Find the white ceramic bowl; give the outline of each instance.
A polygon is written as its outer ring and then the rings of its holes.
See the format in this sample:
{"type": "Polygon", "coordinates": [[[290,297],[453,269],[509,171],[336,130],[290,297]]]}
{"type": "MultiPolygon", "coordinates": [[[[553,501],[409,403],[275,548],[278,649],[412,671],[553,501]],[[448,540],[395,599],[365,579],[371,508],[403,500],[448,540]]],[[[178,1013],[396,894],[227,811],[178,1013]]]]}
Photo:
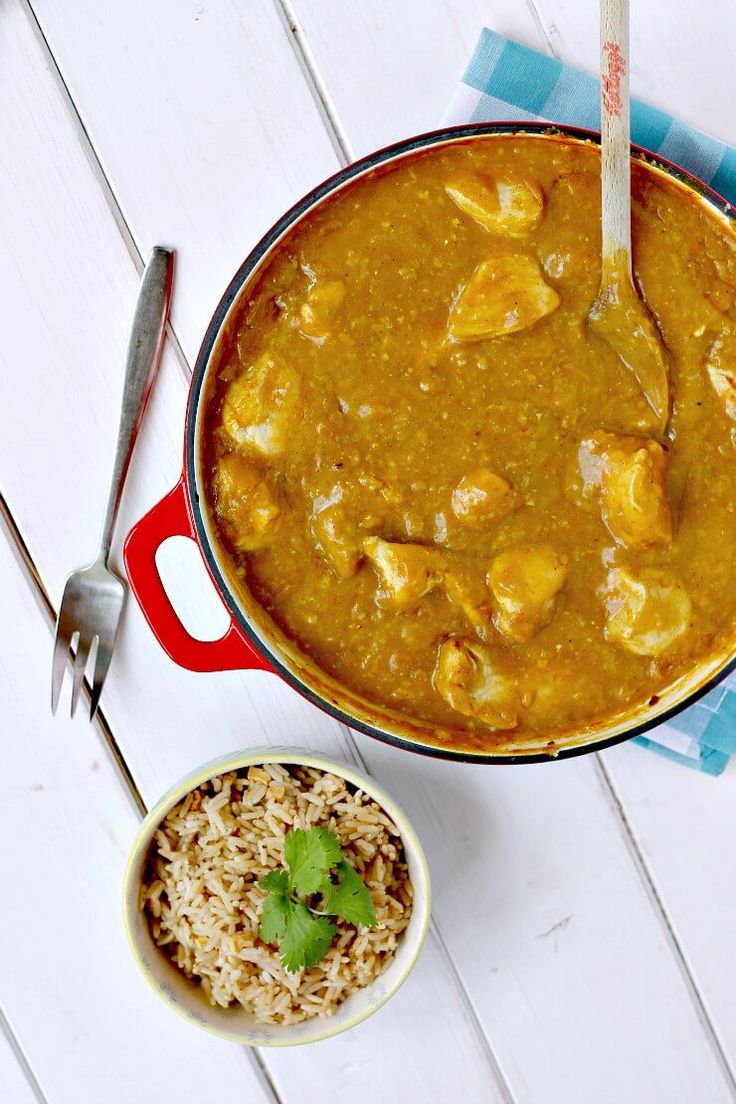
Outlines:
{"type": "Polygon", "coordinates": [[[286,1046],[312,1042],[331,1037],[360,1023],[388,1001],[403,983],[416,962],[427,932],[430,914],[430,879],[425,857],[417,836],[402,810],[371,777],[348,765],[295,748],[277,747],[236,752],[205,764],[185,777],[167,792],[150,811],[137,834],[124,875],[124,917],[127,936],[138,966],[155,991],[173,1009],[197,1026],[237,1043],[256,1046],[286,1046]],[[373,983],[351,995],[327,1018],[318,1017],[293,1025],[262,1025],[239,1006],[228,1009],[214,1008],[207,1002],[202,987],[184,976],[153,941],[146,916],[139,906],[140,887],[149,847],[155,831],[170,810],[192,790],[215,776],[265,763],[306,766],[336,774],[367,794],[379,804],[397,826],[403,843],[414,893],[412,914],[391,964],[373,983]]]}

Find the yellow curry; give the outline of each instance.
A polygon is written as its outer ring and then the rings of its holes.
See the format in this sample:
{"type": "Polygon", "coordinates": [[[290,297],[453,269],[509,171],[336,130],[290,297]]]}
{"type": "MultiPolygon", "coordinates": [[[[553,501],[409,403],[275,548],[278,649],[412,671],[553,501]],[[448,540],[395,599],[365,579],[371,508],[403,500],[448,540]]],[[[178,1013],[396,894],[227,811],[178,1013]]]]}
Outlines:
{"type": "Polygon", "coordinates": [[[600,285],[599,151],[594,145],[530,136],[491,136],[431,149],[377,170],[339,192],[291,229],[249,292],[222,346],[206,400],[205,466],[209,507],[234,580],[320,670],[370,703],[423,726],[435,742],[490,751],[512,731],[517,741],[557,740],[658,700],[666,688],[714,654],[726,652],[736,633],[736,517],[733,490],[736,430],[736,240],[726,221],[678,183],[639,162],[632,169],[635,279],[669,353],[656,402],[588,318],[600,285]]]}

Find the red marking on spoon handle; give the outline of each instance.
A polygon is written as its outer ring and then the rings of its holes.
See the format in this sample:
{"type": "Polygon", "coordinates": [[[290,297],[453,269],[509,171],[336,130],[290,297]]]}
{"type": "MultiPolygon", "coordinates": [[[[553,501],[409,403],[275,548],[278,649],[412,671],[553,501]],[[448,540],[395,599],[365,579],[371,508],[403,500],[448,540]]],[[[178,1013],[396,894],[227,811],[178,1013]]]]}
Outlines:
{"type": "Polygon", "coordinates": [[[602,75],[602,99],[604,110],[613,117],[619,117],[623,106],[621,94],[621,84],[626,72],[626,66],[620,45],[614,41],[604,41],[602,49],[606,56],[607,68],[602,75]]]}

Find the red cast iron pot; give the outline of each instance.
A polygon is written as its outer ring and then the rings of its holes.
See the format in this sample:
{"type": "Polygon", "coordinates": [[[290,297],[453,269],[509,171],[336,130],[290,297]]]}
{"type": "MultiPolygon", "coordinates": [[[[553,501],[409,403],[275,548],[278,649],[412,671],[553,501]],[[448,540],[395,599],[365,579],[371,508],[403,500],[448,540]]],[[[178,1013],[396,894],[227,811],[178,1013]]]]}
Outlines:
{"type": "MultiPolygon", "coordinates": [[[[123,556],[131,587],[159,643],[176,663],[190,670],[203,672],[242,669],[257,669],[275,672],[311,701],[351,727],[389,743],[434,756],[484,763],[510,763],[552,761],[608,747],[641,733],[692,704],[736,667],[736,657],[728,654],[698,669],[653,708],[643,707],[596,729],[551,744],[507,741],[490,751],[439,743],[429,737],[428,727],[370,705],[331,681],[277,633],[260,625],[257,616],[234,591],[201,500],[200,437],[202,430],[202,397],[209,366],[229,316],[270,254],[294,224],[343,187],[380,166],[406,158],[421,150],[486,135],[543,135],[551,141],[599,142],[599,134],[577,128],[525,123],[493,123],[448,128],[397,143],[349,165],[303,198],[274,225],[241,265],[222,298],[209,325],[193,373],[186,420],[184,467],[179,483],[129,532],[123,556]],[[218,592],[231,618],[230,628],[219,640],[207,642],[194,639],[180,622],[163,587],[155,562],[156,549],[169,537],[180,534],[196,541],[218,592]]],[[[635,149],[633,154],[678,181],[723,216],[734,218],[734,211],[724,199],[682,169],[646,151],[635,149]]]]}

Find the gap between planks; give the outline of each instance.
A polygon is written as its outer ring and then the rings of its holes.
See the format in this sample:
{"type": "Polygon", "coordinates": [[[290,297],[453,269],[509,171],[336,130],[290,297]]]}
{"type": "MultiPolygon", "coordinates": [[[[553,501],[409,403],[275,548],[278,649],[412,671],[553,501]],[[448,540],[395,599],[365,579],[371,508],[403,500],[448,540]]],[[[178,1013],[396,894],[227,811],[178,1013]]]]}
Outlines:
{"type": "MultiPolygon", "coordinates": [[[[600,782],[613,808],[637,872],[663,928],[672,953],[683,976],[705,1031],[736,1100],[736,1073],[730,1064],[661,897],[603,759],[595,754],[600,782]]],[[[145,262],[116,195],[30,0],[20,0],[63,97],[91,170],[100,188],[137,273],[142,273],[145,262]]],[[[353,159],[352,147],[305,35],[300,26],[291,0],[272,0],[287,38],[290,43],[339,162],[343,166],[353,159]]],[[[440,930],[432,919],[430,930],[449,968],[495,1078],[509,1104],[513,1099],[510,1087],[472,1000],[457,969],[440,930]]],[[[56,615],[40,575],[7,504],[0,493],[0,524],[16,554],[21,570],[37,601],[53,627],[56,615]]],[[[139,814],[144,815],[147,810],[137,786],[102,710],[98,710],[97,722],[111,757],[139,814]]],[[[248,1049],[248,1054],[274,1104],[281,1104],[281,1099],[262,1055],[256,1049],[248,1049]]],[[[526,0],[526,5],[549,54],[558,57],[534,0],[526,0]]],[[[166,332],[186,380],[191,379],[191,368],[175,331],[169,322],[166,332]]],[[[356,765],[367,768],[353,734],[347,725],[340,724],[347,748],[356,765]]],[[[38,1086],[29,1067],[23,1062],[33,1085],[38,1086]]],[[[85,679],[85,692],[89,698],[89,686],[85,679]]]]}
{"type": "Polygon", "coordinates": [[[273,0],[274,6],[300,66],[310,93],[318,110],[341,167],[354,160],[354,152],[347,135],[340,121],[339,116],[320,71],[313,53],[301,29],[291,0],[273,0]]]}
{"type": "Polygon", "coordinates": [[[0,1032],[7,1040],[9,1047],[19,1066],[33,1094],[40,1104],[49,1104],[48,1100],[43,1091],[21,1046],[12,1029],[8,1019],[0,1005],[0,1032]]]}
{"type": "MultiPolygon", "coordinates": [[[[41,577],[19,528],[2,493],[0,491],[0,529],[4,534],[16,559],[20,570],[40,610],[45,617],[52,632],[55,628],[57,615],[41,577]]],[[[96,713],[95,722],[105,743],[110,760],[118,772],[136,812],[141,816],[145,816],[147,810],[140,792],[101,708],[96,713]]],[[[91,700],[91,689],[86,677],[82,685],[88,707],[91,700]]],[[[49,678],[52,666],[49,661],[49,678]]]]}
{"type": "Polygon", "coordinates": [[[536,4],[535,0],[526,0],[526,6],[542,41],[544,42],[546,51],[555,59],[559,60],[559,56],[553,46],[551,38],[543,19],[536,4]]]}
{"type": "MultiPolygon", "coordinates": [[[[138,275],[142,275],[146,262],[130,228],[122,207],[106,174],[78,108],[30,0],[19,0],[34,34],[49,65],[49,70],[64,100],[73,126],[90,169],[103,195],[127,251],[138,275]]],[[[170,321],[166,322],[166,334],[180,369],[187,380],[191,379],[191,370],[178,337],[170,321]]],[[[40,586],[40,578],[34,564],[33,571],[37,576],[40,586]]]]}

